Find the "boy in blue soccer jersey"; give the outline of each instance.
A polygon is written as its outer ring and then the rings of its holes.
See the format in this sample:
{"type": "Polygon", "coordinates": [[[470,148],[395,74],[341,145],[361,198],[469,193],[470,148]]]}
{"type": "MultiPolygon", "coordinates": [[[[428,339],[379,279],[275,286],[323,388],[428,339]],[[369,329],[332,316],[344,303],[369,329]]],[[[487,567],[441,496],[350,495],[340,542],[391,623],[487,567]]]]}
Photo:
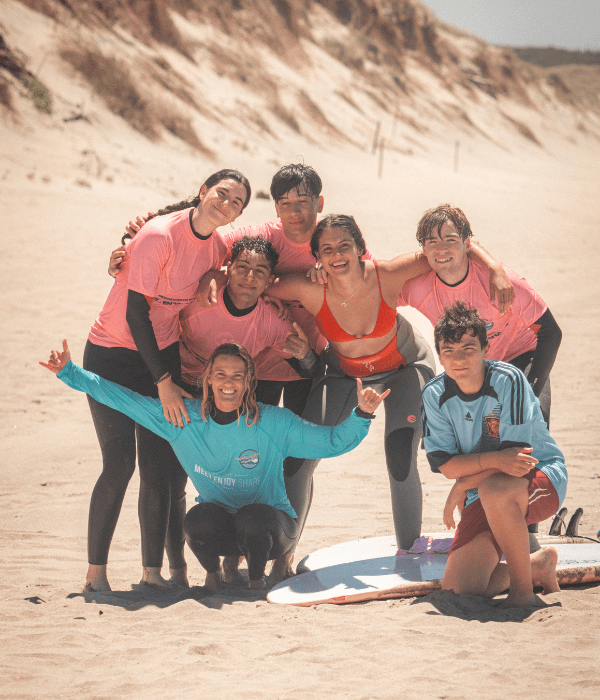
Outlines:
{"type": "Polygon", "coordinates": [[[474,309],[459,301],[446,309],[434,330],[435,347],[445,372],[429,382],[423,389],[423,426],[425,447],[432,471],[442,473],[446,478],[455,480],[444,509],[444,523],[449,529],[455,526],[453,512],[457,507],[462,516],[450,550],[442,587],[460,593],[493,597],[509,587],[509,595],[500,607],[525,607],[535,605],[533,585],[542,586],[545,593],[559,591],[556,575],[557,550],[548,547],[530,555],[527,525],[547,519],[558,510],[566,492],[567,474],[563,456],[549,433],[537,399],[522,372],[512,365],[498,361],[486,361],[488,350],[485,322],[474,309]],[[507,564],[499,563],[503,553],[507,564]]]}

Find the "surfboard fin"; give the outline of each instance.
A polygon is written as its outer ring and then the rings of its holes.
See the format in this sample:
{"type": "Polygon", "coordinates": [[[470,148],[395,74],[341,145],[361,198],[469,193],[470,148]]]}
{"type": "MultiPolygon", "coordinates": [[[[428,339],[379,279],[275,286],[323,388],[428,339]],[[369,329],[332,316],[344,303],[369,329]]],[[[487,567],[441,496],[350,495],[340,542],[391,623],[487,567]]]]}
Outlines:
{"type": "Polygon", "coordinates": [[[554,517],[548,534],[553,536],[557,536],[561,535],[562,530],[562,526],[564,523],[566,528],[565,519],[567,515],[567,508],[564,507],[559,510],[558,514],[554,517]]]}
{"type": "Polygon", "coordinates": [[[567,527],[565,535],[568,537],[574,537],[578,535],[578,528],[579,522],[583,514],[583,508],[577,508],[571,518],[567,527]]]}

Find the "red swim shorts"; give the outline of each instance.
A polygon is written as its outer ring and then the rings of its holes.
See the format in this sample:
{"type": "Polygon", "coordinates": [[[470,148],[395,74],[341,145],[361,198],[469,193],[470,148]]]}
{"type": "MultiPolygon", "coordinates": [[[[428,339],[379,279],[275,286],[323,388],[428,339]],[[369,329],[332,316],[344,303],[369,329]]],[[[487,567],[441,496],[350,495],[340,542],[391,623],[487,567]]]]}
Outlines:
{"type": "MultiPolygon", "coordinates": [[[[528,492],[529,496],[529,506],[525,520],[527,525],[544,521],[556,513],[559,506],[558,495],[552,483],[545,473],[538,469],[532,469],[526,476],[529,482],[528,492]]],[[[460,548],[472,540],[479,534],[491,530],[489,525],[480,499],[478,499],[463,510],[449,553],[460,548]]],[[[492,542],[499,556],[502,557],[502,551],[492,534],[492,542]]]]}

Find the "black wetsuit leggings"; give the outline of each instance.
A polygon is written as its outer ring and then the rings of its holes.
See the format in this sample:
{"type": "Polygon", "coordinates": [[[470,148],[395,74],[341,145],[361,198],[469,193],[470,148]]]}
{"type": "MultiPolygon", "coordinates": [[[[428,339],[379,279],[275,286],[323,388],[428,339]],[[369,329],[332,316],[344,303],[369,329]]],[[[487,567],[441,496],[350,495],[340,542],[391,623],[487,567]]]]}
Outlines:
{"type": "MultiPolygon", "coordinates": [[[[549,429],[551,402],[551,392],[550,377],[548,377],[541,389],[538,396],[543,417],[549,429]]],[[[518,356],[509,361],[512,364],[521,370],[527,378],[532,366],[534,351],[529,351],[518,356]]]]}
{"type": "MultiPolygon", "coordinates": [[[[137,456],[140,473],[140,486],[138,513],[140,522],[143,566],[154,567],[162,566],[165,543],[171,569],[185,566],[183,524],[185,513],[185,486],[188,478],[168,442],[138,424],[122,413],[101,404],[88,396],[89,403],[103,458],[103,470],[94,488],[91,499],[88,526],[88,560],[90,564],[105,565],[126,490],[135,468],[137,439],[137,456]]],[[[157,389],[139,353],[126,348],[107,348],[87,342],[82,367],[145,396],[158,397],[157,389]]],[[[159,352],[162,360],[176,381],[180,374],[180,364],[178,342],[159,352]]]]}
{"type": "Polygon", "coordinates": [[[243,506],[234,514],[229,513],[224,507],[214,503],[199,503],[189,510],[185,518],[185,538],[190,548],[208,573],[216,573],[219,569],[221,556],[244,556],[247,561],[250,580],[259,580],[264,574],[267,561],[274,559],[288,552],[295,544],[298,533],[297,521],[285,512],[271,506],[262,504],[254,504],[243,506]]]}
{"type": "MultiPolygon", "coordinates": [[[[422,434],[421,417],[421,392],[424,385],[434,375],[426,366],[412,365],[379,375],[375,378],[365,377],[362,381],[364,387],[372,387],[380,393],[390,388],[392,393],[384,400],[385,412],[385,455],[391,493],[393,519],[397,543],[400,548],[409,549],[420,534],[422,514],[422,495],[420,479],[417,469],[417,453],[422,434]]],[[[309,396],[302,418],[320,425],[336,426],[347,418],[357,403],[355,379],[344,375],[326,374],[314,387],[309,396]]],[[[313,473],[320,460],[288,457],[284,462],[286,491],[291,504],[298,516],[301,533],[312,501],[313,473]]]]}
{"type": "Polygon", "coordinates": [[[289,381],[279,381],[259,380],[256,392],[256,400],[264,404],[278,406],[283,393],[283,406],[287,408],[297,415],[301,415],[305,407],[307,399],[311,390],[313,383],[313,379],[300,379],[289,381]]]}
{"type": "MultiPolygon", "coordinates": [[[[550,424],[551,394],[551,389],[550,378],[549,376],[540,391],[538,397],[542,414],[548,428],[550,424]]],[[[528,377],[530,371],[532,366],[534,351],[529,351],[518,356],[509,361],[512,364],[518,368],[528,377]]],[[[538,523],[533,523],[528,526],[528,532],[538,533],[538,523]]]]}

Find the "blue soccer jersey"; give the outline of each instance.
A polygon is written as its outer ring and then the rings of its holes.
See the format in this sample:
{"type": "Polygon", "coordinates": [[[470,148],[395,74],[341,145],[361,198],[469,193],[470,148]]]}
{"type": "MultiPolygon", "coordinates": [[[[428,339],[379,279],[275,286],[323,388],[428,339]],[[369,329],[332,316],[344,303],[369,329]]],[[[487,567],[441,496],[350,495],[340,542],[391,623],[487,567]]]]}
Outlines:
{"type": "MultiPolygon", "coordinates": [[[[485,378],[481,389],[475,394],[467,395],[460,390],[456,382],[444,373],[431,380],[423,389],[423,431],[425,448],[432,471],[439,472],[440,467],[456,455],[491,452],[511,447],[533,447],[532,454],[540,463],[536,466],[547,475],[558,493],[559,503],[563,501],[566,493],[567,473],[563,455],[550,435],[542,415],[539,403],[522,372],[512,365],[499,361],[485,361],[485,378]]],[[[467,493],[467,506],[478,498],[478,489],[470,489],[467,493]]]]}
{"type": "Polygon", "coordinates": [[[202,421],[200,400],[184,399],[191,421],[181,429],[166,421],[159,399],[145,397],[119,385],[104,379],[70,362],[56,376],[69,386],[88,394],[98,401],[127,415],[141,425],[169,441],[176,455],[198,492],[197,501],[219,503],[232,513],[245,505],[259,503],[270,505],[296,517],[286,494],[283,472],[283,461],[286,456],[309,458],[321,458],[338,456],[352,450],[367,435],[371,420],[357,416],[354,412],[338,426],[318,426],[300,418],[287,409],[259,404],[260,420],[252,425],[246,425],[244,415],[240,420],[226,425],[217,424],[211,418],[202,421]]]}

